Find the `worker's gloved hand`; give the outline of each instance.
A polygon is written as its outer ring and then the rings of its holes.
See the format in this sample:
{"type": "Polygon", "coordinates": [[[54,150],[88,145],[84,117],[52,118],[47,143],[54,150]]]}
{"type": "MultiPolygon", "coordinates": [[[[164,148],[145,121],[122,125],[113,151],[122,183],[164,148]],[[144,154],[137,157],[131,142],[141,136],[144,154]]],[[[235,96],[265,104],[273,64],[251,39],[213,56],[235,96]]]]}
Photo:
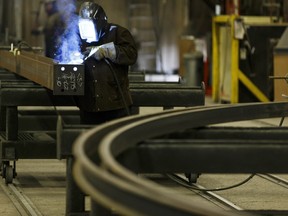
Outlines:
{"type": "Polygon", "coordinates": [[[98,47],[99,48],[95,51],[94,56],[94,57],[96,60],[100,60],[104,58],[107,58],[113,61],[116,59],[116,51],[115,46],[113,42],[109,42],[111,43],[104,44],[98,47]]]}
{"type": "Polygon", "coordinates": [[[99,47],[97,46],[89,46],[91,47],[86,47],[86,50],[81,54],[84,56],[84,60],[85,60],[94,55],[94,54],[97,50],[99,47]]]}

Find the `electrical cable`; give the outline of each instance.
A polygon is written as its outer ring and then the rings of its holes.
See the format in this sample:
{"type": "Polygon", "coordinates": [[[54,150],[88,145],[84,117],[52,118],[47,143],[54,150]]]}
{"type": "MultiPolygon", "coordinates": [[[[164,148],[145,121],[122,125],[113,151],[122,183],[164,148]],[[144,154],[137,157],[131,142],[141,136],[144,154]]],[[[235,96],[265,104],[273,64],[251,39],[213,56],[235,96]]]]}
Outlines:
{"type": "Polygon", "coordinates": [[[34,54],[35,52],[32,46],[27,43],[28,42],[22,41],[18,43],[17,46],[17,48],[20,52],[23,45],[29,48],[29,50],[33,52],[34,54]]]}
{"type": "Polygon", "coordinates": [[[113,67],[107,58],[104,58],[105,61],[109,67],[113,75],[115,80],[120,93],[121,98],[125,109],[128,116],[130,115],[130,112],[127,104],[125,100],[123,92],[121,88],[120,83],[117,76],[115,71],[113,67]]]}
{"type": "Polygon", "coordinates": [[[220,188],[202,189],[195,186],[189,184],[188,181],[186,181],[181,178],[175,174],[167,174],[165,175],[173,181],[187,188],[189,188],[191,189],[205,192],[206,191],[219,191],[231,189],[242,185],[246,183],[250,180],[255,176],[255,174],[251,174],[249,177],[242,181],[236,184],[226,187],[220,188]]]}

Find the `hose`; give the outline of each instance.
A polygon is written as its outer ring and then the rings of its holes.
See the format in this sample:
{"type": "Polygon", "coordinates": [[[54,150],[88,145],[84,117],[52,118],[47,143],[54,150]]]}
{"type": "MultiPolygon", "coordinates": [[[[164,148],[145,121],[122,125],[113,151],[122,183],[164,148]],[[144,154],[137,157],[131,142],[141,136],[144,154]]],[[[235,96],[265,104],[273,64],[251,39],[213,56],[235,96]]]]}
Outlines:
{"type": "Polygon", "coordinates": [[[123,92],[121,88],[120,83],[117,76],[115,71],[113,67],[107,58],[104,58],[105,61],[109,67],[113,75],[116,82],[117,86],[119,90],[122,101],[123,104],[125,109],[128,116],[130,115],[130,112],[127,104],[125,100],[123,92]]]}
{"type": "Polygon", "coordinates": [[[230,189],[238,187],[246,183],[250,180],[256,175],[254,174],[250,174],[247,178],[240,182],[233,185],[221,188],[215,188],[205,189],[199,188],[193,185],[187,184],[189,183],[179,177],[175,174],[167,174],[165,175],[173,181],[187,188],[189,188],[191,189],[205,192],[206,191],[221,191],[230,189]]]}

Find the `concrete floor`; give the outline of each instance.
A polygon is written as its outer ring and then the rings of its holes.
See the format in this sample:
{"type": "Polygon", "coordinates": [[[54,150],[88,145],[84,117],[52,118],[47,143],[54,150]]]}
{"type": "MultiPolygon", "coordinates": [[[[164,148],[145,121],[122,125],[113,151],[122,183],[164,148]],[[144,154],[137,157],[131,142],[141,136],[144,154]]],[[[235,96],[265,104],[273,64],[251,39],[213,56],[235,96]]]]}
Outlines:
{"type": "MultiPolygon", "coordinates": [[[[65,161],[51,160],[18,160],[18,177],[14,180],[14,184],[21,192],[35,206],[36,212],[40,212],[38,215],[56,216],[65,215],[65,165],[65,161]]],[[[288,190],[266,181],[256,176],[244,185],[228,190],[217,192],[220,196],[222,196],[229,200],[233,200],[237,205],[244,209],[257,210],[265,209],[280,210],[287,210],[288,190]]],[[[249,174],[226,175],[220,174],[202,174],[198,179],[197,183],[203,185],[207,188],[225,187],[239,182],[247,178],[249,174]]],[[[0,215],[6,216],[29,215],[20,210],[16,210],[11,197],[6,195],[7,186],[1,182],[0,187],[0,215]]],[[[215,205],[202,198],[197,196],[196,193],[187,190],[183,188],[176,187],[173,183],[166,184],[170,191],[174,187],[176,193],[182,193],[194,202],[215,208],[215,205]]],[[[89,199],[87,199],[86,205],[86,209],[89,210],[89,199]]],[[[284,178],[288,179],[288,175],[280,175],[284,178]]]]}

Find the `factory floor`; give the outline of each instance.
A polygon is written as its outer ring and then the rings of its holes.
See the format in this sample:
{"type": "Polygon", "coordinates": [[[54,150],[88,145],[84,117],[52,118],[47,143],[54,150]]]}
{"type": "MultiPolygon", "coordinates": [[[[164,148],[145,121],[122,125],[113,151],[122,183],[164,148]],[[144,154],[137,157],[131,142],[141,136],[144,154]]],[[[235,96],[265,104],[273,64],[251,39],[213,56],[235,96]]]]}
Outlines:
{"type": "MultiPolygon", "coordinates": [[[[13,181],[13,185],[5,185],[4,180],[0,181],[0,215],[6,216],[29,215],[37,215],[56,216],[65,215],[65,208],[66,164],[65,160],[58,160],[54,159],[48,160],[27,160],[17,160],[17,176],[13,181]],[[21,205],[27,205],[25,209],[21,205]],[[20,199],[22,204],[18,204],[20,199]]],[[[276,188],[277,192],[263,192],[263,188],[271,188],[275,187],[259,178],[254,178],[245,186],[237,187],[237,194],[235,190],[225,192],[229,197],[238,196],[239,202],[245,206],[245,209],[287,209],[288,194],[288,190],[276,188]]],[[[215,179],[223,185],[228,185],[239,182],[241,179],[245,179],[248,175],[217,175],[201,174],[198,181],[209,186],[209,180],[215,179]]],[[[242,126],[248,126],[279,125],[280,119],[272,119],[242,122],[242,126]]],[[[140,110],[143,114],[157,111],[161,108],[144,108],[140,110]]],[[[206,105],[214,104],[210,97],[206,97],[206,105]]],[[[87,200],[87,210],[89,210],[89,200],[87,200]]],[[[288,126],[288,119],[286,123],[284,120],[284,126],[288,126]]],[[[288,174],[281,176],[288,179],[288,174]]]]}

